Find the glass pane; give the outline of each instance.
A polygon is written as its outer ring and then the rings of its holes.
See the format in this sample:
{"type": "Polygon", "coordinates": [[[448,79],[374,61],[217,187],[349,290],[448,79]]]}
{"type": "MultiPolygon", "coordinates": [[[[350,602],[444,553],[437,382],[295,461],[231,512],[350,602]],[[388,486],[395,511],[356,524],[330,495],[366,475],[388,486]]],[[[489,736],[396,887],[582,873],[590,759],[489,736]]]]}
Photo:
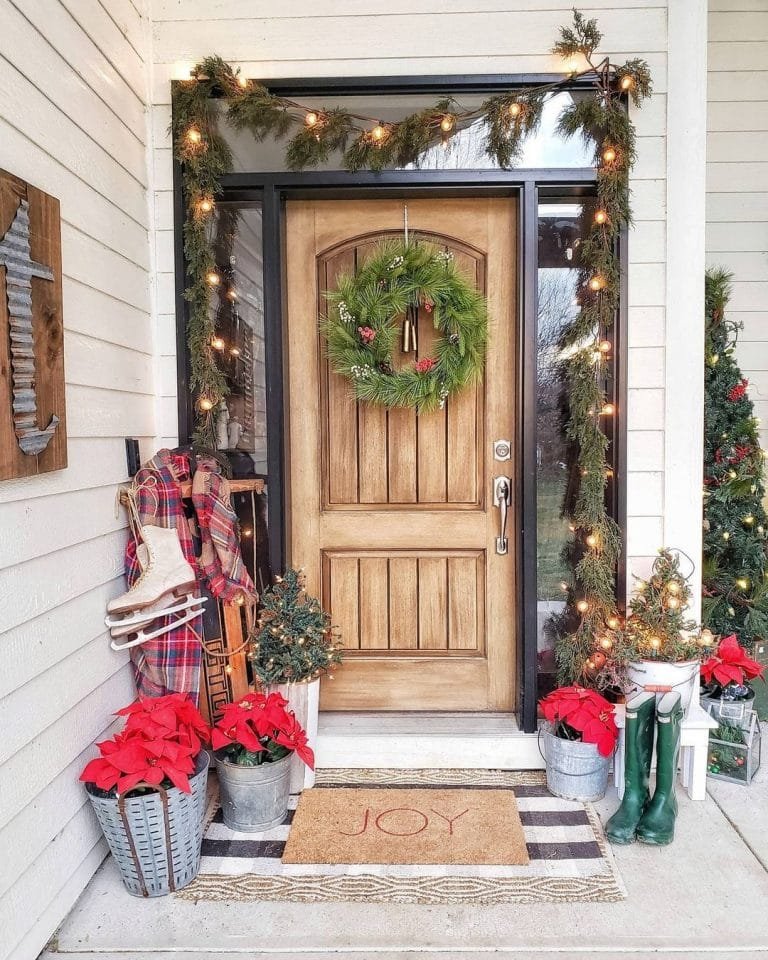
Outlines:
{"type": "Polygon", "coordinates": [[[559,342],[562,331],[578,312],[579,245],[588,228],[584,221],[594,208],[593,202],[553,201],[540,203],[538,215],[538,291],[537,400],[537,611],[539,686],[542,693],[554,684],[555,665],[554,660],[555,620],[564,608],[564,585],[569,569],[562,554],[570,537],[567,520],[563,516],[563,505],[572,479],[574,466],[565,437],[561,382],[558,371],[561,357],[559,342]]]}
{"type": "MultiPolygon", "coordinates": [[[[540,129],[526,142],[520,168],[580,168],[592,166],[593,150],[585,145],[579,137],[564,141],[556,132],[557,120],[563,107],[584,94],[563,91],[550,96],[544,106],[540,129]]],[[[418,167],[428,169],[499,169],[494,160],[486,155],[484,150],[483,121],[476,121],[466,128],[455,132],[446,144],[434,144],[422,156],[418,167]]],[[[328,109],[339,105],[354,114],[377,118],[384,123],[396,121],[413,112],[433,105],[439,97],[432,95],[396,95],[358,97],[315,98],[305,97],[300,100],[309,109],[328,109]]],[[[258,143],[249,131],[234,131],[222,117],[221,130],[233,152],[235,172],[281,171],[285,169],[285,141],[277,141],[270,137],[258,143]]],[[[456,110],[474,110],[487,98],[487,94],[459,96],[456,110]]],[[[319,169],[334,170],[343,169],[340,156],[337,152],[319,169]]]]}
{"type": "Polygon", "coordinates": [[[229,460],[234,481],[254,481],[240,485],[247,489],[233,493],[232,500],[240,521],[243,558],[260,592],[269,580],[267,521],[268,469],[263,294],[262,208],[260,203],[218,203],[212,229],[216,268],[221,280],[211,301],[216,327],[213,347],[217,350],[229,392],[218,408],[215,420],[216,446],[229,460]]]}

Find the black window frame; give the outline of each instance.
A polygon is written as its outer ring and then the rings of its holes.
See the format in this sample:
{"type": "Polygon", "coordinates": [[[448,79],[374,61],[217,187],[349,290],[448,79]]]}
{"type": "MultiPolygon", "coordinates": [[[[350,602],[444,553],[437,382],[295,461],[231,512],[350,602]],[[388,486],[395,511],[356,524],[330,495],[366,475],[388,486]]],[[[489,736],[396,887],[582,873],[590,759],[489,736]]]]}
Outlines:
{"type": "MultiPolygon", "coordinates": [[[[536,424],[538,213],[540,199],[595,196],[596,178],[594,167],[576,168],[489,170],[385,170],[381,172],[322,170],[233,173],[222,178],[220,202],[261,202],[263,238],[265,365],[267,397],[270,557],[272,570],[282,570],[286,556],[284,347],[285,261],[284,213],[286,200],[407,197],[518,196],[518,330],[517,409],[520,413],[515,463],[520,465],[516,479],[519,510],[517,529],[517,720],[524,733],[537,731],[537,560],[536,471],[523,466],[536,463],[536,424]]],[[[551,83],[559,78],[551,74],[484,75],[286,79],[266,82],[272,93],[292,98],[353,95],[490,93],[551,83]]],[[[621,291],[615,326],[613,399],[617,406],[610,452],[615,481],[609,489],[608,506],[623,532],[626,528],[626,394],[627,230],[622,231],[618,241],[621,266],[621,291]]],[[[173,161],[174,243],[179,442],[190,443],[194,419],[194,399],[189,390],[190,365],[186,339],[187,305],[184,295],[186,268],[183,246],[185,207],[180,163],[173,161]]],[[[623,548],[617,573],[617,594],[622,602],[626,582],[626,552],[623,548]]],[[[565,89],[588,89],[592,82],[584,78],[572,81],[565,89]]]]}

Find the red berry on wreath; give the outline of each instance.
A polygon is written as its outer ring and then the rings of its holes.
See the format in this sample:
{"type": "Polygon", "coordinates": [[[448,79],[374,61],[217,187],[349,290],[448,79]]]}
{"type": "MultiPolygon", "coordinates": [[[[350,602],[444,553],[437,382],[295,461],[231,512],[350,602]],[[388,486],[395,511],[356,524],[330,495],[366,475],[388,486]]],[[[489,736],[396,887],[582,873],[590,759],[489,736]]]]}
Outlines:
{"type": "Polygon", "coordinates": [[[358,326],[358,332],[365,343],[371,343],[376,337],[376,331],[371,328],[367,326],[358,326]]]}
{"type": "Polygon", "coordinates": [[[415,362],[415,368],[417,373],[428,373],[433,369],[437,362],[435,358],[423,358],[415,362]]]}
{"type": "Polygon", "coordinates": [[[735,402],[743,398],[746,392],[749,382],[747,379],[742,379],[740,383],[732,387],[727,394],[728,401],[735,402]]]}

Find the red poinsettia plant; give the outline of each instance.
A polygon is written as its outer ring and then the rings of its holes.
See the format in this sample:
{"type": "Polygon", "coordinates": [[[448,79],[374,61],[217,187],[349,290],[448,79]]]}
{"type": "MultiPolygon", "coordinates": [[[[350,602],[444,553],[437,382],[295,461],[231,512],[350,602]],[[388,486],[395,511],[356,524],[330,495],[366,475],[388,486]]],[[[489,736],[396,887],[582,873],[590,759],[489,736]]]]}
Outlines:
{"type": "Polygon", "coordinates": [[[194,772],[198,755],[210,738],[209,729],[189,695],[179,693],[156,698],[143,698],[118,711],[116,715],[127,717],[125,728],[112,738],[97,744],[101,756],[88,763],[79,778],[104,795],[111,796],[132,792],[137,794],[155,786],[176,787],[187,793],[191,792],[188,776],[194,772]]]}
{"type": "Polygon", "coordinates": [[[758,678],[763,679],[764,667],[756,661],[748,657],[744,649],[739,643],[736,635],[732,634],[721,639],[713,654],[700,665],[701,677],[704,684],[711,687],[713,693],[722,692],[726,687],[748,688],[749,681],[758,678]]]}
{"type": "Polygon", "coordinates": [[[242,698],[225,706],[221,718],[212,729],[211,740],[213,749],[219,752],[219,757],[238,765],[253,766],[276,761],[294,752],[313,770],[314,764],[313,750],[308,746],[306,733],[298,722],[293,711],[287,709],[289,703],[279,694],[249,693],[242,698]]]}
{"type": "Polygon", "coordinates": [[[618,731],[614,716],[614,706],[596,691],[579,686],[569,686],[556,689],[539,702],[546,720],[551,724],[553,734],[564,739],[596,744],[599,752],[603,756],[610,756],[614,751],[618,735],[618,731]]]}

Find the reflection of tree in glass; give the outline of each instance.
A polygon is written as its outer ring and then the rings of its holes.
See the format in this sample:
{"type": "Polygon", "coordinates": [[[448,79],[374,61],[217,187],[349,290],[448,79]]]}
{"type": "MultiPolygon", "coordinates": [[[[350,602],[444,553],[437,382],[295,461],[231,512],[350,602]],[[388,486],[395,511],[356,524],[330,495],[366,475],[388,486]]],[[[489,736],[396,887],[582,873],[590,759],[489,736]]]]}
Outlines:
{"type": "Polygon", "coordinates": [[[577,270],[565,268],[539,269],[538,280],[538,337],[537,362],[538,450],[540,467],[545,469],[563,463],[565,455],[562,408],[562,385],[558,363],[559,341],[563,330],[573,317],[576,307],[574,303],[577,270]]]}

